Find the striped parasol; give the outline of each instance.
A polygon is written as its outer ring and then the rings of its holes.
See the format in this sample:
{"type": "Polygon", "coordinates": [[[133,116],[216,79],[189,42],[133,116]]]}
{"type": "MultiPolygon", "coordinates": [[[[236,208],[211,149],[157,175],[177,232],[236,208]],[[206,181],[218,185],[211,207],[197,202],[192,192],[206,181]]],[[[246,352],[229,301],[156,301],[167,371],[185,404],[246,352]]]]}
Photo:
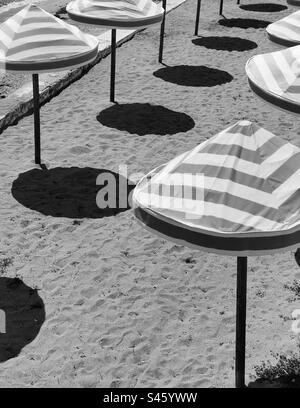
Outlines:
{"type": "Polygon", "coordinates": [[[161,22],[164,16],[164,10],[160,5],[155,3],[151,0],[117,0],[113,1],[109,0],[76,0],[69,3],[66,8],[69,16],[74,20],[84,23],[108,27],[112,29],[111,44],[111,81],[110,98],[111,102],[115,102],[115,76],[116,54],[116,29],[132,29],[143,28],[161,22]]]}
{"type": "Polygon", "coordinates": [[[40,128],[39,105],[39,92],[38,73],[70,69],[87,64],[96,58],[98,49],[98,41],[95,37],[83,33],[77,28],[64,22],[36,6],[31,4],[26,7],[0,25],[0,69],[14,72],[19,71],[33,74],[34,113],[35,119],[35,162],[41,165],[40,148],[40,128]]]}
{"type": "Polygon", "coordinates": [[[143,226],[157,234],[180,244],[219,254],[238,256],[237,309],[236,358],[236,386],[244,386],[245,366],[246,281],[247,277],[247,256],[267,254],[297,247],[300,242],[300,149],[256,125],[248,121],[240,121],[212,138],[153,171],[142,179],[135,188],[133,196],[134,213],[143,226]]]}
{"type": "Polygon", "coordinates": [[[270,39],[271,40],[281,45],[289,47],[294,46],[300,44],[300,11],[295,12],[290,15],[267,26],[266,30],[270,39]]]}
{"type": "Polygon", "coordinates": [[[99,25],[110,28],[121,29],[131,29],[147,27],[147,26],[161,22],[163,10],[159,4],[155,3],[151,0],[76,0],[68,4],[67,11],[70,17],[75,20],[84,23],[99,25]]]}
{"type": "Polygon", "coordinates": [[[290,112],[300,114],[300,95],[299,91],[300,75],[299,65],[300,61],[300,45],[297,46],[274,52],[255,56],[249,59],[246,65],[246,71],[251,89],[259,96],[266,101],[278,107],[290,112]]]}
{"type": "Polygon", "coordinates": [[[69,69],[86,64],[92,61],[97,56],[98,43],[95,37],[83,33],[76,27],[68,24],[48,13],[35,5],[29,5],[0,25],[0,69],[4,69],[10,71],[18,71],[35,73],[46,72],[69,69]]]}

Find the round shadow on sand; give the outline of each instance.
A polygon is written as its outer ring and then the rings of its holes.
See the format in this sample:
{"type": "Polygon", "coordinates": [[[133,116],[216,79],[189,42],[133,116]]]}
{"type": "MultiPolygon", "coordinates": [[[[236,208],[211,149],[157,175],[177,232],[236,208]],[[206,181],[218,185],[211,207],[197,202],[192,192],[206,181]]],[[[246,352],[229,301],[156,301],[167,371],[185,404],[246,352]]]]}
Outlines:
{"type": "Polygon", "coordinates": [[[116,104],[100,112],[97,119],[102,125],[120,130],[129,132],[131,134],[137,134],[143,136],[148,134],[165,135],[172,135],[181,132],[187,132],[195,126],[195,123],[191,117],[184,113],[174,111],[158,105],[134,103],[132,104],[116,104]]]}
{"type": "Polygon", "coordinates": [[[270,22],[262,20],[252,19],[232,18],[230,19],[222,19],[218,21],[219,24],[226,27],[233,28],[235,28],[233,27],[245,29],[252,28],[257,29],[266,28],[270,23],[270,22]]]}
{"type": "Polygon", "coordinates": [[[287,6],[279,4],[271,3],[255,3],[257,4],[252,4],[240,5],[240,8],[247,11],[262,12],[279,12],[287,9],[287,6]]]}
{"type": "Polygon", "coordinates": [[[165,81],[184,86],[201,87],[211,87],[224,84],[232,81],[233,77],[227,72],[222,70],[211,68],[204,66],[194,66],[183,65],[179,66],[168,67],[162,68],[154,72],[153,75],[165,81]]]}
{"type": "Polygon", "coordinates": [[[31,288],[26,285],[18,278],[14,278],[0,277],[0,363],[6,361],[19,355],[22,349],[36,338],[45,320],[45,310],[43,301],[38,294],[37,290],[31,288]]]}
{"type": "Polygon", "coordinates": [[[217,36],[211,36],[209,37],[199,37],[192,40],[193,44],[198,46],[202,46],[208,49],[220,50],[229,51],[237,51],[241,52],[257,48],[257,44],[255,42],[245,39],[237,37],[217,36]]]}
{"type": "Polygon", "coordinates": [[[129,200],[130,194],[134,187],[125,177],[117,173],[103,169],[70,167],[72,168],[61,168],[60,167],[47,170],[33,169],[19,175],[12,185],[12,195],[23,206],[41,213],[48,216],[76,219],[91,218],[93,219],[113,216],[130,208],[129,200]]]}

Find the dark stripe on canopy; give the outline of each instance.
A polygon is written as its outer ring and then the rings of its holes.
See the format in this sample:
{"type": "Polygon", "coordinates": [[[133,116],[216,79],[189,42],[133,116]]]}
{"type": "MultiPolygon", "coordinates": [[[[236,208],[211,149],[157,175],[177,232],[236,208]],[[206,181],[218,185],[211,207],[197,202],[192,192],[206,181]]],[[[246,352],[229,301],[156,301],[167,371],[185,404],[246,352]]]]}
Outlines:
{"type": "Polygon", "coordinates": [[[97,48],[87,53],[72,57],[54,61],[49,60],[45,61],[39,61],[35,62],[31,61],[12,62],[8,61],[0,61],[0,68],[5,69],[12,71],[22,71],[37,72],[45,70],[56,70],[60,69],[64,70],[65,69],[72,68],[72,66],[82,65],[91,61],[97,56],[97,48]]]}
{"type": "Polygon", "coordinates": [[[117,20],[111,19],[104,19],[96,17],[92,17],[87,15],[79,15],[75,14],[70,11],[68,11],[69,16],[75,21],[91,24],[105,26],[103,27],[120,28],[131,28],[146,27],[146,26],[161,22],[162,17],[159,15],[148,18],[137,20],[134,19],[126,21],[117,20]]]}
{"type": "Polygon", "coordinates": [[[261,98],[267,102],[280,108],[294,113],[300,114],[300,103],[298,103],[284,99],[279,96],[269,92],[263,90],[259,87],[251,80],[248,77],[249,84],[251,89],[261,98]]]}
{"type": "Polygon", "coordinates": [[[204,248],[220,251],[236,253],[245,251],[252,252],[259,252],[283,249],[295,245],[300,242],[300,231],[295,231],[288,234],[278,235],[270,235],[259,237],[237,237],[220,236],[211,235],[198,232],[191,230],[185,225],[181,227],[153,216],[140,207],[136,207],[134,211],[136,217],[149,228],[172,239],[184,241],[188,244],[190,244],[204,248]]]}

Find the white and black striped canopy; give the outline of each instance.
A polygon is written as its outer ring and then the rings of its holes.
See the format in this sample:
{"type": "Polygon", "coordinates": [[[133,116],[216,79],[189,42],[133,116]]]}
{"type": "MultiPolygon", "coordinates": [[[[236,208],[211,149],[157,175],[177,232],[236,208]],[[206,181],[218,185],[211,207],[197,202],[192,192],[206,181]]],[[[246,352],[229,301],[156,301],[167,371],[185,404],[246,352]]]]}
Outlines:
{"type": "Polygon", "coordinates": [[[66,23],[34,5],[29,5],[0,25],[0,69],[11,71],[19,71],[35,73],[69,69],[84,65],[94,60],[97,55],[98,47],[98,40],[93,36],[82,33],[77,27],[66,23]]]}
{"type": "Polygon", "coordinates": [[[246,65],[246,71],[251,89],[259,96],[268,102],[278,107],[293,113],[300,114],[300,45],[282,50],[266,54],[257,55],[249,59],[246,65]]]}
{"type": "Polygon", "coordinates": [[[67,5],[67,11],[69,15],[73,20],[85,23],[99,25],[110,28],[129,29],[141,28],[144,27],[161,22],[163,17],[164,11],[161,5],[155,3],[151,0],[75,0],[67,5]]]}
{"type": "Polygon", "coordinates": [[[300,11],[295,12],[290,15],[267,26],[266,30],[270,39],[275,42],[287,47],[294,46],[300,44],[300,11]]]}
{"type": "Polygon", "coordinates": [[[170,162],[156,169],[142,179],[134,189],[133,202],[135,215],[145,226],[158,234],[181,244],[199,248],[207,251],[238,256],[260,255],[297,246],[300,242],[300,149],[249,121],[240,121],[192,150],[177,157],[170,162]]]}

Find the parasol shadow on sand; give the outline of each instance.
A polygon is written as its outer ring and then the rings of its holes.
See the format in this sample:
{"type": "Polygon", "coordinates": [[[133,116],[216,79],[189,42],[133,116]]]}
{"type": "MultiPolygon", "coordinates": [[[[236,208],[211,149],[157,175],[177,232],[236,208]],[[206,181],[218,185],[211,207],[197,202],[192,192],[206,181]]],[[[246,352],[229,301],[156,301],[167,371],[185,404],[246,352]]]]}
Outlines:
{"type": "Polygon", "coordinates": [[[100,112],[97,119],[101,124],[108,127],[117,129],[122,131],[126,131],[131,134],[136,134],[143,136],[151,134],[162,135],[172,135],[181,132],[186,132],[192,129],[195,125],[194,120],[188,115],[184,113],[171,110],[159,105],[153,105],[146,103],[143,104],[137,103],[131,104],[116,104],[100,112]]]}
{"type": "Polygon", "coordinates": [[[249,40],[238,37],[216,36],[204,37],[201,36],[192,40],[193,45],[202,46],[208,49],[220,50],[225,51],[237,51],[241,52],[251,50],[257,48],[257,43],[249,40]]]}
{"type": "Polygon", "coordinates": [[[287,4],[295,6],[300,7],[300,0],[287,0],[287,4]]]}
{"type": "Polygon", "coordinates": [[[13,183],[11,192],[16,201],[25,207],[38,212],[47,216],[58,217],[64,217],[74,219],[95,219],[113,216],[130,209],[130,194],[135,186],[125,177],[109,170],[92,168],[88,167],[82,168],[75,167],[67,168],[62,168],[58,167],[48,170],[33,169],[19,175],[13,183]],[[104,202],[104,206],[99,208],[98,195],[104,202]],[[109,202],[109,206],[104,207],[109,202]]]}
{"type": "Polygon", "coordinates": [[[227,19],[222,19],[218,21],[218,24],[225,27],[232,28],[238,28],[245,29],[252,28],[257,29],[266,28],[270,23],[270,22],[263,20],[252,19],[234,18],[231,18],[227,19]]]}
{"type": "Polygon", "coordinates": [[[287,9],[287,6],[281,4],[271,3],[256,3],[254,4],[244,4],[240,5],[240,7],[241,9],[246,11],[261,12],[266,12],[264,13],[271,12],[279,12],[287,9]]]}
{"type": "Polygon", "coordinates": [[[45,320],[45,309],[44,304],[36,289],[29,287],[18,278],[14,278],[0,277],[0,309],[1,313],[0,348],[0,364],[10,359],[18,356],[22,349],[36,338],[45,320]]]}
{"type": "Polygon", "coordinates": [[[196,87],[211,87],[224,84],[233,81],[233,76],[227,72],[219,69],[211,68],[204,66],[198,66],[180,65],[178,66],[167,66],[158,70],[153,73],[154,76],[163,80],[167,82],[173,83],[178,85],[196,87]]]}

